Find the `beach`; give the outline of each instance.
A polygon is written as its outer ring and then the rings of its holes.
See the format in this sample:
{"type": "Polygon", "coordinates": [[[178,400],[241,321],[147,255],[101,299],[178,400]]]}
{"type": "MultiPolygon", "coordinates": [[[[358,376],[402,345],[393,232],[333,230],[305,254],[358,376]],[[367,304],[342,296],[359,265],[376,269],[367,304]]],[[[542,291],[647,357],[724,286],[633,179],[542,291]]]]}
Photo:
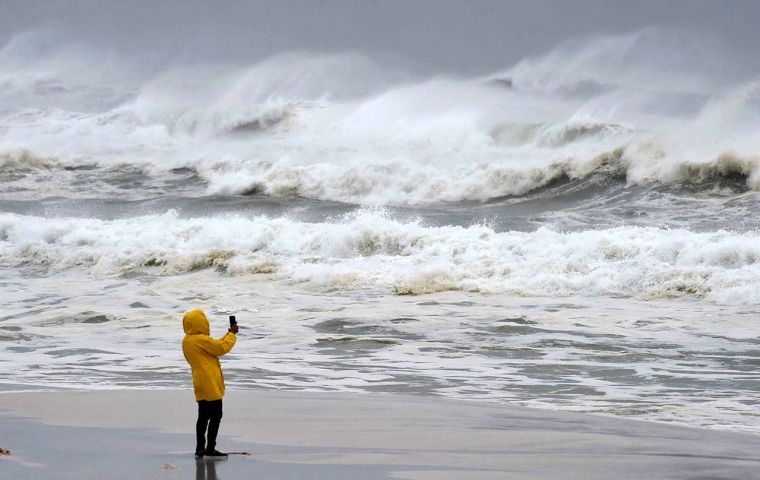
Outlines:
{"type": "Polygon", "coordinates": [[[421,396],[336,394],[278,391],[230,391],[225,398],[225,412],[220,435],[220,448],[251,454],[230,456],[229,460],[197,460],[193,457],[195,405],[191,391],[118,390],[5,393],[0,396],[2,445],[13,453],[0,459],[0,471],[4,480],[26,479],[135,478],[183,478],[226,479],[247,478],[378,479],[588,479],[760,479],[760,438],[751,435],[608,417],[421,396]]]}
{"type": "MultiPolygon", "coordinates": [[[[0,480],[177,478],[436,479],[650,479],[739,480],[760,478],[760,173],[759,3],[720,4],[709,0],[532,2],[420,0],[414,2],[166,0],[149,5],[131,2],[8,0],[0,3],[0,449],[0,480]],[[220,462],[194,459],[195,389],[211,403],[224,391],[214,357],[190,364],[201,350],[219,355],[227,392],[219,448],[240,453],[220,462]],[[183,325],[186,312],[209,323],[183,325]],[[222,345],[186,332],[226,338],[222,345]]],[[[201,405],[218,419],[218,403],[201,405]]]]}

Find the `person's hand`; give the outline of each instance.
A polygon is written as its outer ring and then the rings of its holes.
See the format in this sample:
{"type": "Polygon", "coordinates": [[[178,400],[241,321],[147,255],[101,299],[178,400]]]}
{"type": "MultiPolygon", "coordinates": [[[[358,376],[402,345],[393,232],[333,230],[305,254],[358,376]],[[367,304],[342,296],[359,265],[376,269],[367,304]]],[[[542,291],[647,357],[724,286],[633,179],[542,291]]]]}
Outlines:
{"type": "Polygon", "coordinates": [[[237,334],[239,329],[237,323],[236,323],[230,327],[228,331],[232,333],[237,334]]]}

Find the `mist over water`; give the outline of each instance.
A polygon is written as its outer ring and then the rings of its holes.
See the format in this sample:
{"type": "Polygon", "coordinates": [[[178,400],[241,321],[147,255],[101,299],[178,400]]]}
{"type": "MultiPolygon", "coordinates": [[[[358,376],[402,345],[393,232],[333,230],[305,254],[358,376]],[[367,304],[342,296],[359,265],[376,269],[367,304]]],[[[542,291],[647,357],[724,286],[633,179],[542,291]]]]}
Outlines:
{"type": "Polygon", "coordinates": [[[0,358],[19,367],[0,383],[48,387],[181,386],[187,382],[177,350],[176,318],[198,306],[217,316],[236,311],[251,327],[238,348],[259,353],[237,356],[232,382],[241,387],[417,392],[515,402],[752,431],[760,428],[749,407],[760,401],[754,372],[760,281],[760,136],[759,73],[727,54],[716,37],[652,26],[622,35],[597,35],[569,41],[485,75],[430,73],[358,51],[277,53],[260,60],[215,62],[123,53],[49,28],[16,34],[0,50],[0,279],[6,292],[0,324],[0,358]],[[104,323],[118,340],[101,340],[104,323]],[[82,382],[84,371],[98,380],[82,382]]]}
{"type": "Polygon", "coordinates": [[[740,72],[697,36],[652,28],[626,35],[571,42],[485,78],[438,76],[421,78],[377,63],[358,53],[330,54],[282,53],[253,64],[143,66],[85,44],[59,44],[48,38],[52,33],[28,33],[14,37],[0,53],[4,98],[2,157],[6,169],[17,164],[59,166],[137,166],[158,175],[179,167],[195,169],[209,194],[267,194],[366,204],[419,205],[444,202],[483,201],[528,193],[556,181],[588,179],[596,174],[619,177],[630,185],[656,182],[669,185],[727,183],[740,190],[758,189],[757,156],[758,96],[756,79],[740,72]]]}

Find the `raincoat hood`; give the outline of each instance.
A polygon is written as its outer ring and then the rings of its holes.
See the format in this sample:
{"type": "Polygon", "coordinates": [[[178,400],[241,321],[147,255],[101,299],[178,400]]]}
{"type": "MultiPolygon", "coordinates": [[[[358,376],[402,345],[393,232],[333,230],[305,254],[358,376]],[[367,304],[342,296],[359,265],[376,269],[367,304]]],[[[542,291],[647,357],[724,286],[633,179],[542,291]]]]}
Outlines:
{"type": "Polygon", "coordinates": [[[196,335],[200,334],[205,335],[210,335],[210,329],[209,322],[205,314],[202,310],[197,309],[188,312],[184,315],[183,324],[184,331],[186,335],[196,335]]]}

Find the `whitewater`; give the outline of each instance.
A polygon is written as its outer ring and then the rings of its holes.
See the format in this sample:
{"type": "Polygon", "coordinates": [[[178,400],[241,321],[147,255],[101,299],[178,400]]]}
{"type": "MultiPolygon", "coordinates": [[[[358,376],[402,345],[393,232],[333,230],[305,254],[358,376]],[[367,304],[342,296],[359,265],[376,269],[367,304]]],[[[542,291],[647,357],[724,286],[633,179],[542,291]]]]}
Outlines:
{"type": "Polygon", "coordinates": [[[409,392],[498,401],[760,432],[757,361],[760,303],[760,93],[757,74],[730,63],[719,47],[687,32],[650,28],[628,34],[573,40],[484,76],[423,73],[357,52],[289,52],[250,63],[218,64],[133,58],[47,29],[15,35],[0,51],[0,361],[10,367],[0,377],[0,389],[183,387],[188,381],[178,345],[182,312],[202,307],[213,317],[212,330],[221,331],[226,314],[237,314],[244,335],[230,363],[229,384],[242,388],[409,392]]]}

